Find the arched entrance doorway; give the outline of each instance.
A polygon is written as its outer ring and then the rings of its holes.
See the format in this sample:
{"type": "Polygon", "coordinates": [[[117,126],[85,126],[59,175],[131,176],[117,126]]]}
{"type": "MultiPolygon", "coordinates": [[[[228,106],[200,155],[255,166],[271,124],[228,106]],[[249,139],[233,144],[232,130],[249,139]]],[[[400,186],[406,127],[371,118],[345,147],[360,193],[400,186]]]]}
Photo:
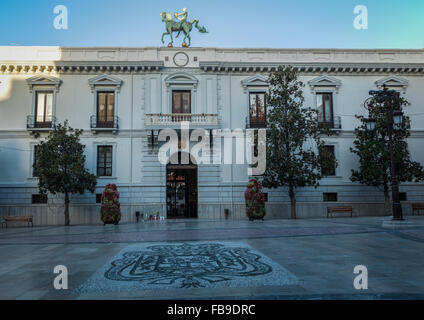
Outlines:
{"type": "Polygon", "coordinates": [[[171,164],[177,161],[170,161],[167,166],[166,171],[166,178],[167,176],[166,187],[167,219],[180,218],[197,218],[197,210],[198,202],[197,195],[198,191],[197,178],[197,165],[191,162],[188,164],[181,164],[181,153],[173,155],[170,160],[174,157],[178,156],[178,164],[171,164]]]}

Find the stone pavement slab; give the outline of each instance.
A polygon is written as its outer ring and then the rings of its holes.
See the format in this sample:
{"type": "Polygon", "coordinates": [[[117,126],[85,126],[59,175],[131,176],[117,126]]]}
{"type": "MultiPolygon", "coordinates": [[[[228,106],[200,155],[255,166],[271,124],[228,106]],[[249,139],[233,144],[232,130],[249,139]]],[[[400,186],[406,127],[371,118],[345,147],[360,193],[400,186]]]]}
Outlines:
{"type": "MultiPolygon", "coordinates": [[[[385,230],[381,228],[382,218],[355,218],[296,220],[277,220],[261,222],[205,221],[194,220],[169,222],[161,224],[134,224],[106,227],[100,225],[86,226],[0,229],[0,299],[326,299],[424,299],[424,217],[412,217],[416,227],[406,230],[385,230]],[[242,277],[217,274],[205,279],[195,279],[197,268],[212,272],[226,266],[230,269],[258,272],[261,268],[271,267],[272,271],[257,276],[255,280],[246,280],[242,277]],[[230,249],[217,256],[213,254],[196,259],[196,255],[183,254],[185,250],[177,248],[185,243],[194,247],[212,243],[221,244],[230,249]],[[56,265],[65,265],[69,272],[69,290],[55,290],[53,286],[54,275],[53,270],[56,265]],[[352,271],[356,265],[365,265],[368,269],[368,290],[357,291],[353,286],[355,275],[352,271]],[[164,249],[171,248],[158,264],[160,254],[153,255],[151,246],[164,249]],[[129,277],[134,284],[129,286],[131,290],[111,290],[128,286],[119,277],[129,277]],[[78,288],[93,289],[96,285],[103,290],[88,290],[77,292],[78,288]],[[154,285],[147,283],[162,278],[165,282],[154,285]],[[142,275],[152,275],[153,270],[156,276],[145,279],[136,278],[142,275]],[[173,280],[168,277],[179,273],[185,276],[173,280]],[[123,257],[127,252],[136,252],[135,256],[123,257]],[[247,250],[244,257],[237,255],[247,250]],[[109,279],[103,276],[108,272],[109,279]]],[[[197,251],[186,245],[185,251],[192,253],[197,251]]]]}

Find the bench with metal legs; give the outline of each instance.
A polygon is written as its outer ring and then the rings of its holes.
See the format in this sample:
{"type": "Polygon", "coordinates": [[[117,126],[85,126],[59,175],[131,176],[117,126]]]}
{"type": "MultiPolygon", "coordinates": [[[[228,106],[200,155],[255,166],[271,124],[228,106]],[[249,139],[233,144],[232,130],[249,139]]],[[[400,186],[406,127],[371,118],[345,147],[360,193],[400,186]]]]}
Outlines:
{"type": "Polygon", "coordinates": [[[351,206],[338,206],[336,207],[327,207],[327,218],[329,218],[331,213],[335,213],[350,212],[351,217],[353,217],[353,207],[351,206]]]}
{"type": "Polygon", "coordinates": [[[2,221],[2,225],[5,224],[7,229],[9,221],[10,222],[27,222],[29,227],[29,225],[30,223],[32,228],[33,226],[33,216],[31,215],[27,216],[9,216],[4,219],[4,221],[2,221]]]}

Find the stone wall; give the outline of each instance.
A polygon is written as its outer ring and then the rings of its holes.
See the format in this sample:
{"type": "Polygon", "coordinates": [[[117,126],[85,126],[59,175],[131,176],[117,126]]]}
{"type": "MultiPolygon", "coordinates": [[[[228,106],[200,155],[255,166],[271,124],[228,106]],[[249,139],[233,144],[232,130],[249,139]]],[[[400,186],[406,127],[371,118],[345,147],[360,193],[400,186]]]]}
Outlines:
{"type": "MultiPolygon", "coordinates": [[[[34,226],[57,226],[64,225],[64,205],[52,205],[0,205],[0,219],[9,216],[33,215],[34,219],[34,226]]],[[[326,206],[343,206],[348,205],[354,208],[354,217],[361,216],[384,216],[384,203],[309,203],[298,202],[297,205],[297,216],[299,219],[312,218],[326,218],[326,206]]],[[[198,220],[225,220],[225,209],[229,209],[229,213],[228,220],[247,220],[244,203],[230,204],[200,204],[198,212],[198,220]]],[[[100,204],[86,205],[79,205],[75,204],[70,206],[70,219],[72,225],[84,225],[103,224],[100,220],[100,204]]],[[[131,223],[136,223],[136,219],[135,212],[138,211],[142,213],[149,214],[159,211],[162,215],[165,209],[159,204],[127,205],[123,204],[121,207],[122,218],[120,222],[124,224],[131,223]]],[[[273,203],[266,205],[267,214],[265,219],[290,219],[290,203],[273,203]]],[[[404,215],[411,215],[411,205],[408,201],[403,204],[404,215]]],[[[14,222],[12,226],[25,226],[27,223],[14,222]]],[[[350,216],[350,213],[339,213],[337,217],[345,217],[350,216]]]]}

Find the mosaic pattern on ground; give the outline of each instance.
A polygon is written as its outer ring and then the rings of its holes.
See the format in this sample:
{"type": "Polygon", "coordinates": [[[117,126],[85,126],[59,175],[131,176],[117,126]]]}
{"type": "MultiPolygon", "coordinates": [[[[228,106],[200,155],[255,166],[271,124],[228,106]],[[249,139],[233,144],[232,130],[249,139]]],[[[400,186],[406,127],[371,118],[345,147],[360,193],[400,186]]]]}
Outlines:
{"type": "Polygon", "coordinates": [[[297,278],[282,267],[244,243],[238,242],[203,242],[201,243],[157,244],[148,244],[130,245],[124,249],[108,263],[94,274],[87,282],[77,289],[78,293],[98,291],[127,291],[153,289],[188,288],[248,287],[263,286],[269,285],[278,286],[297,284],[297,278]]]}

